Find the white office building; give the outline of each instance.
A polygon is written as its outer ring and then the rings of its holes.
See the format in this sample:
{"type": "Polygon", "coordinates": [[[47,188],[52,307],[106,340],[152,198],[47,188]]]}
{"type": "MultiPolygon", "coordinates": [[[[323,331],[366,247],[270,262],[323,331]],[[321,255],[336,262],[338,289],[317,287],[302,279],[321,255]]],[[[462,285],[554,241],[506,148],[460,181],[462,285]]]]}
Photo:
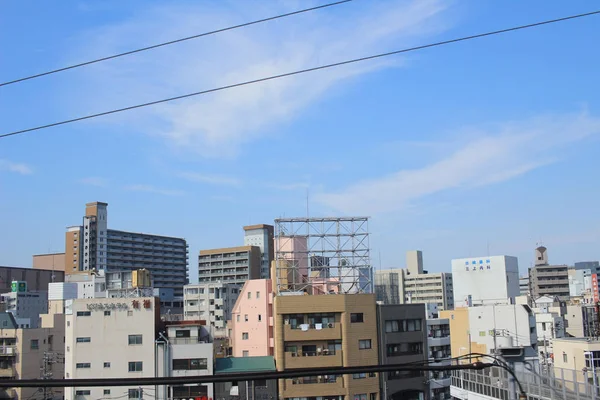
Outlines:
{"type": "MultiPolygon", "coordinates": [[[[151,297],[140,297],[136,298],[113,298],[77,299],[69,301],[66,310],[65,354],[65,379],[96,378],[142,378],[155,376],[155,334],[159,316],[155,311],[158,306],[158,299],[151,297]]],[[[140,398],[139,386],[135,385],[131,387],[82,387],[66,388],[65,393],[65,400],[91,400],[106,398],[138,399],[144,397],[143,393],[153,394],[154,386],[142,387],[143,394],[140,398]]]]}
{"type": "Polygon", "coordinates": [[[241,289],[241,285],[230,283],[210,282],[184,286],[184,319],[189,321],[206,320],[209,337],[208,341],[212,342],[214,338],[227,337],[227,329],[226,322],[231,319],[231,313],[241,289]]]}
{"type": "Polygon", "coordinates": [[[490,256],[483,257],[456,259],[452,260],[452,273],[455,307],[463,307],[473,305],[494,304],[514,302],[515,297],[520,296],[518,258],[510,256],[490,256]]]}

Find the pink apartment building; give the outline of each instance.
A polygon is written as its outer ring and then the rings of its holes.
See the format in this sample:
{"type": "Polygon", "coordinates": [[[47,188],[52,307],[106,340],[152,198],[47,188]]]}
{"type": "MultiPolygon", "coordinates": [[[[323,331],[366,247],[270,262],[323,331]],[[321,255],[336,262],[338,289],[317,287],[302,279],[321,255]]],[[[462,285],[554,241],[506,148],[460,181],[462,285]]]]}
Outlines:
{"type": "Polygon", "coordinates": [[[273,288],[271,279],[247,280],[246,281],[232,310],[229,334],[233,357],[245,357],[268,356],[274,355],[273,316],[273,288]]]}

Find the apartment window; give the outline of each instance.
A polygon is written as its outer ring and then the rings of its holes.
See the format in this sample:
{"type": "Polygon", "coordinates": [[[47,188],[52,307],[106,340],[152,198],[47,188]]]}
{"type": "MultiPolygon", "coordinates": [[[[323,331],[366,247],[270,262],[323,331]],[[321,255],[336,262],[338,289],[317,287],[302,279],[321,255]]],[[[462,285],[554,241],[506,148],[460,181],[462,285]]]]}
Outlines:
{"type": "Polygon", "coordinates": [[[260,293],[258,290],[256,293],[256,299],[259,299],[260,297],[260,293]]]}
{"type": "Polygon", "coordinates": [[[262,316],[260,313],[258,316],[258,320],[259,322],[262,321],[262,316]]]}
{"type": "Polygon", "coordinates": [[[248,319],[248,314],[245,314],[244,318],[245,322],[248,322],[249,318],[248,319]]]}
{"type": "Polygon", "coordinates": [[[36,350],[39,349],[39,340],[35,339],[32,339],[30,342],[30,347],[32,350],[36,350]]]}
{"type": "Polygon", "coordinates": [[[91,364],[89,363],[77,363],[76,366],[77,369],[87,369],[91,368],[91,364]]]}
{"type": "Polygon", "coordinates": [[[371,349],[371,339],[366,339],[364,340],[359,340],[359,349],[371,349]]]}
{"type": "Polygon", "coordinates": [[[189,338],[191,337],[191,333],[190,330],[176,330],[176,338],[189,338]]]}
{"type": "Polygon", "coordinates": [[[79,343],[89,343],[91,342],[91,338],[89,337],[78,337],[77,339],[76,337],[76,342],[79,343]]]}
{"type": "Polygon", "coordinates": [[[367,376],[367,374],[365,373],[357,373],[352,375],[353,379],[365,379],[367,376]]]}
{"type": "Polygon", "coordinates": [[[389,344],[386,346],[387,352],[387,356],[390,357],[404,355],[419,354],[423,354],[423,347],[421,342],[415,342],[413,343],[389,344]]]}
{"type": "Polygon", "coordinates": [[[351,323],[360,323],[364,322],[363,313],[351,313],[351,323]]]}
{"type": "Polygon", "coordinates": [[[394,332],[404,332],[421,331],[422,327],[422,319],[406,319],[404,320],[389,320],[385,321],[385,329],[387,333],[394,332]]]}
{"type": "Polygon", "coordinates": [[[143,343],[142,340],[142,335],[138,335],[129,335],[128,338],[128,344],[131,345],[140,345],[143,343]]]}
{"type": "Polygon", "coordinates": [[[242,335],[242,340],[248,340],[249,335],[248,332],[243,332],[242,335]]]}
{"type": "Polygon", "coordinates": [[[354,396],[354,400],[367,400],[367,394],[355,394],[354,396]]]}
{"type": "Polygon", "coordinates": [[[254,382],[254,387],[256,388],[260,387],[263,388],[267,387],[267,383],[266,379],[255,379],[254,382]]]}
{"type": "Polygon", "coordinates": [[[111,367],[111,363],[109,362],[104,362],[103,367],[105,368],[109,368],[111,367]]]}
{"type": "Polygon", "coordinates": [[[127,316],[130,317],[128,316],[133,316],[133,311],[127,311],[127,316]]]}
{"type": "Polygon", "coordinates": [[[377,400],[377,393],[371,393],[370,396],[370,400],[377,400]]]}
{"type": "Polygon", "coordinates": [[[89,396],[91,393],[91,391],[89,390],[77,390],[76,392],[76,396],[89,396]]]}
{"type": "Polygon", "coordinates": [[[193,359],[174,359],[172,364],[173,366],[173,370],[204,370],[208,368],[207,359],[205,358],[195,358],[193,359]]]}
{"type": "Polygon", "coordinates": [[[248,292],[247,294],[247,298],[250,299],[251,299],[251,292],[248,292]]]}
{"type": "Polygon", "coordinates": [[[104,389],[103,392],[104,395],[110,395],[111,393],[110,389],[104,389]]]}
{"type": "Polygon", "coordinates": [[[76,317],[80,317],[91,316],[91,312],[89,311],[78,311],[76,315],[78,316],[76,317]]]}
{"type": "Polygon", "coordinates": [[[236,322],[240,322],[240,316],[239,313],[236,317],[236,322]]]}
{"type": "Polygon", "coordinates": [[[245,350],[243,352],[243,357],[249,357],[249,351],[245,350]]]}
{"type": "Polygon", "coordinates": [[[131,399],[139,399],[141,396],[140,390],[138,389],[129,389],[128,392],[128,398],[131,399]]]}
{"type": "Polygon", "coordinates": [[[131,372],[141,372],[143,369],[143,363],[140,361],[135,361],[133,362],[129,362],[128,365],[128,371],[131,372]]]}
{"type": "Polygon", "coordinates": [[[563,352],[563,362],[566,363],[568,362],[568,358],[567,354],[563,352]]]}
{"type": "Polygon", "coordinates": [[[104,316],[110,316],[111,315],[111,311],[104,311],[104,316]]]}

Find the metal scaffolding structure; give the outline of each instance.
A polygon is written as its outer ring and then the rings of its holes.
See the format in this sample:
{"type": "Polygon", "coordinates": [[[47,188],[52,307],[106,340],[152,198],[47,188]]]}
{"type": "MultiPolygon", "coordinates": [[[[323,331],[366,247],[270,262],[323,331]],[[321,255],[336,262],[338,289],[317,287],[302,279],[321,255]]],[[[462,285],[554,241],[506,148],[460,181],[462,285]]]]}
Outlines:
{"type": "Polygon", "coordinates": [[[373,276],[370,258],[368,223],[368,217],[328,217],[326,218],[281,218],[275,220],[275,281],[277,294],[332,294],[373,293],[373,276]]]}

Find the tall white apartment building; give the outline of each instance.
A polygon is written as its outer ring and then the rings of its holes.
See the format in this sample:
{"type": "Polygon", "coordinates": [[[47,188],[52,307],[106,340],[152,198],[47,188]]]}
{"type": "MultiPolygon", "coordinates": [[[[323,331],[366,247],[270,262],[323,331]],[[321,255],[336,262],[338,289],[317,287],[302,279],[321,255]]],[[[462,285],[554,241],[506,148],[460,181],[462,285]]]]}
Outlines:
{"type": "Polygon", "coordinates": [[[227,329],[226,322],[231,319],[231,313],[240,292],[241,286],[237,284],[216,282],[208,282],[184,286],[184,319],[189,321],[206,320],[209,337],[208,339],[211,343],[215,338],[227,337],[227,329]]]}
{"type": "Polygon", "coordinates": [[[520,295],[518,259],[512,256],[490,256],[470,258],[456,259],[451,261],[454,287],[454,301],[455,307],[464,307],[474,305],[494,304],[514,302],[515,297],[520,295]]]}
{"type": "MultiPolygon", "coordinates": [[[[66,310],[65,355],[65,379],[96,378],[142,378],[155,376],[155,338],[157,325],[160,321],[157,307],[159,307],[158,299],[151,297],[139,297],[135,298],[112,298],[78,299],[73,300],[66,310]]],[[[81,387],[65,388],[65,400],[93,400],[103,398],[140,399],[139,386],[134,385],[130,387],[81,387]]],[[[147,393],[153,393],[154,386],[141,387],[147,393]]]]}
{"type": "Polygon", "coordinates": [[[423,268],[423,257],[421,251],[408,251],[406,257],[407,268],[401,269],[380,270],[375,272],[375,292],[377,296],[377,300],[381,301],[385,304],[396,304],[417,303],[434,304],[440,308],[446,310],[454,308],[453,285],[452,274],[446,273],[427,273],[423,268]]]}
{"type": "Polygon", "coordinates": [[[261,252],[260,279],[270,279],[270,269],[271,263],[274,259],[274,227],[270,225],[261,224],[257,225],[244,226],[244,246],[255,246],[259,248],[261,252]]]}
{"type": "Polygon", "coordinates": [[[74,226],[67,228],[65,244],[65,273],[69,274],[81,271],[131,271],[144,268],[152,272],[153,286],[157,288],[172,288],[176,296],[181,296],[183,287],[188,281],[188,247],[185,239],[180,238],[108,229],[108,220],[107,203],[94,202],[86,204],[86,213],[83,219],[82,225],[74,226]]]}

